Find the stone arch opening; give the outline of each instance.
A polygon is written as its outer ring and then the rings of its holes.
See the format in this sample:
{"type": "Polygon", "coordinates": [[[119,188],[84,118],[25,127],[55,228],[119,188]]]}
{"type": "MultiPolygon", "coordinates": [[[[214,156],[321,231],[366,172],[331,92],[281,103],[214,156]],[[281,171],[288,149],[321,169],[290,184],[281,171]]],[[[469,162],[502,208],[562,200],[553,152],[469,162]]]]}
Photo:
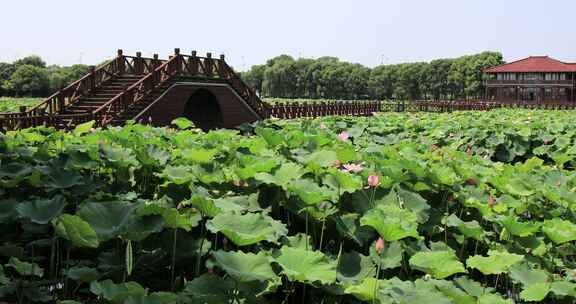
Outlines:
{"type": "Polygon", "coordinates": [[[183,116],[191,120],[198,127],[205,131],[221,127],[223,124],[223,117],[221,109],[217,99],[213,93],[206,89],[198,89],[189,97],[184,110],[183,116]]]}

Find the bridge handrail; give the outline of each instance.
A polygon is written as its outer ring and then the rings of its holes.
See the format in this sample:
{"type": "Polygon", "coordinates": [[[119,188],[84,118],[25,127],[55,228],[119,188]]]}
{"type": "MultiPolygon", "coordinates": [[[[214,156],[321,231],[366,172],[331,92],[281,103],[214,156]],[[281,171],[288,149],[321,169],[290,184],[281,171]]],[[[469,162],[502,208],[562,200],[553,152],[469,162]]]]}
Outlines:
{"type": "Polygon", "coordinates": [[[97,121],[98,125],[102,126],[107,124],[109,122],[116,116],[121,114],[131,106],[139,101],[144,96],[145,92],[152,90],[166,81],[176,75],[171,72],[178,71],[173,67],[179,63],[180,58],[178,56],[174,56],[161,64],[152,71],[142,78],[115,96],[103,105],[91,112],[91,114],[97,121]]]}

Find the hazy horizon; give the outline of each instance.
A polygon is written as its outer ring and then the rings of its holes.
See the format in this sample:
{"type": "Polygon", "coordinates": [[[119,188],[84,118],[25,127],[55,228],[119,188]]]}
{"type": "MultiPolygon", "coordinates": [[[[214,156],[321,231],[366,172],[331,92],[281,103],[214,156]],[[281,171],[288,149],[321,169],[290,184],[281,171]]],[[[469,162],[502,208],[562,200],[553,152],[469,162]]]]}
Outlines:
{"type": "Polygon", "coordinates": [[[32,54],[41,56],[48,64],[69,65],[78,63],[95,64],[114,56],[119,47],[130,56],[141,50],[144,57],[157,53],[165,59],[178,46],[184,54],[196,49],[201,55],[211,51],[215,57],[222,53],[226,55],[228,62],[240,71],[282,54],[311,58],[330,56],[372,67],[382,63],[388,64],[456,57],[486,51],[499,51],[507,62],[533,55],[547,55],[563,61],[576,62],[576,40],[570,21],[576,8],[576,2],[557,0],[542,7],[542,2],[534,0],[490,0],[474,2],[453,0],[425,1],[412,0],[379,2],[373,1],[312,1],[294,0],[288,3],[273,3],[269,1],[219,1],[215,4],[186,2],[160,5],[152,1],[116,1],[106,0],[78,5],[77,1],[67,0],[44,2],[30,0],[8,1],[2,4],[4,26],[0,30],[0,61],[7,62],[32,54]]]}

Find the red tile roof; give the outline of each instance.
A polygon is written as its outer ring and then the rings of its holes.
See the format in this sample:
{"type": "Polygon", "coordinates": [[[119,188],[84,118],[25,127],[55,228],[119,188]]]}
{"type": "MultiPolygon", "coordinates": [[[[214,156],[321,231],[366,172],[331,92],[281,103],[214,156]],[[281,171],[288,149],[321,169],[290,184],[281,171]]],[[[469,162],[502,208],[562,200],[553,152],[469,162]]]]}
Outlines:
{"type": "Polygon", "coordinates": [[[576,72],[576,63],[567,63],[545,56],[531,56],[531,57],[485,69],[484,72],[489,73],[497,73],[536,72],[576,72]]]}

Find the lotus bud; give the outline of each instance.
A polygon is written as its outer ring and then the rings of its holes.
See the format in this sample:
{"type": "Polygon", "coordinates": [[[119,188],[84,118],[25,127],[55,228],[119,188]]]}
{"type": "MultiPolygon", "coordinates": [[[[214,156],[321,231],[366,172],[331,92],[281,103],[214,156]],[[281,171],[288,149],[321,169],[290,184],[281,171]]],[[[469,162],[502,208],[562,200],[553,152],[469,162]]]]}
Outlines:
{"type": "Polygon", "coordinates": [[[436,144],[432,144],[430,147],[431,150],[434,151],[438,149],[438,146],[436,144]]]}
{"type": "Polygon", "coordinates": [[[380,236],[376,242],[375,247],[376,251],[379,255],[383,252],[385,245],[384,241],[380,236]]]}
{"type": "Polygon", "coordinates": [[[368,178],[368,185],[371,187],[376,187],[380,184],[379,180],[379,176],[377,175],[369,175],[368,178]]]}
{"type": "Polygon", "coordinates": [[[488,205],[491,209],[492,208],[496,205],[496,198],[494,196],[490,195],[488,201],[488,205]]]}
{"type": "Polygon", "coordinates": [[[92,127],[91,129],[90,127],[90,133],[95,133],[96,131],[96,129],[92,127]]]}
{"type": "Polygon", "coordinates": [[[345,131],[341,132],[338,136],[342,141],[347,141],[349,138],[349,133],[345,131]]]}
{"type": "Polygon", "coordinates": [[[338,168],[342,165],[341,161],[337,160],[334,162],[334,166],[338,168]]]}
{"type": "Polygon", "coordinates": [[[469,178],[470,179],[467,179],[466,183],[469,185],[473,185],[471,186],[477,185],[477,180],[474,178],[469,178]]]}
{"type": "Polygon", "coordinates": [[[184,208],[184,206],[183,202],[179,202],[181,203],[178,203],[177,207],[175,208],[179,210],[183,208],[184,208]]]}

